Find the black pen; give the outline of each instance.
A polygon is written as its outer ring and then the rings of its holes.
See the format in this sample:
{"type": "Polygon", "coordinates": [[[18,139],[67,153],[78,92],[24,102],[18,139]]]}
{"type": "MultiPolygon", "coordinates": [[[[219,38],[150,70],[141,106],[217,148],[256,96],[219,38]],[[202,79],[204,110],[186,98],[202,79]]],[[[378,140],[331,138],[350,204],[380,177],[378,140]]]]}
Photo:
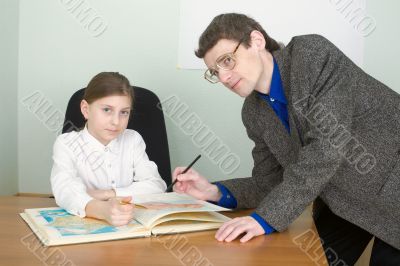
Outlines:
{"type": "MultiPolygon", "coordinates": [[[[188,165],[181,174],[185,174],[196,162],[201,156],[201,154],[197,156],[192,163],[189,164],[189,167],[188,165]]],[[[178,179],[175,179],[173,183],[172,181],[172,184],[169,185],[165,191],[166,192],[168,191],[177,183],[178,179]]]]}

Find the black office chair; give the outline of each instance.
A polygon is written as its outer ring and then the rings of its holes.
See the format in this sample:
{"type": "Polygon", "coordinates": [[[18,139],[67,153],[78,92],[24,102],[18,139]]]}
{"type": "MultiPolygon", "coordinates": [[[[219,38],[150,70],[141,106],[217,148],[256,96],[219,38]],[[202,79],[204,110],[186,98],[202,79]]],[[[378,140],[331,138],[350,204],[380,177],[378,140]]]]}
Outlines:
{"type": "MultiPolygon", "coordinates": [[[[128,124],[127,128],[135,130],[141,134],[146,144],[146,152],[151,160],[157,164],[160,175],[168,185],[171,184],[171,170],[168,143],[165,122],[159,98],[152,92],[144,88],[133,86],[135,98],[132,116],[128,124]]],[[[74,93],[69,101],[66,112],[63,126],[62,133],[66,133],[84,127],[85,121],[80,109],[80,103],[83,97],[85,88],[83,88],[74,93]]]]}

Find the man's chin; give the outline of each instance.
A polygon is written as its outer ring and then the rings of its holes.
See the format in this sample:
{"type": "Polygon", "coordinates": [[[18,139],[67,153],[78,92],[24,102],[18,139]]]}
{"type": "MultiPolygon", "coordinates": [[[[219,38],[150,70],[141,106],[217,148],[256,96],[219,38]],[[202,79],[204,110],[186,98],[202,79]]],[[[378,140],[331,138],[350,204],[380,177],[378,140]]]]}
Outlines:
{"type": "Polygon", "coordinates": [[[245,98],[249,96],[252,92],[252,90],[240,90],[242,91],[237,91],[236,94],[238,94],[240,97],[245,98]]]}
{"type": "MultiPolygon", "coordinates": [[[[242,87],[241,88],[239,87],[230,88],[228,87],[231,91],[243,98],[245,98],[251,94],[253,90],[254,89],[250,89],[242,87]]],[[[244,85],[242,84],[237,84],[240,85],[244,85]]]]}

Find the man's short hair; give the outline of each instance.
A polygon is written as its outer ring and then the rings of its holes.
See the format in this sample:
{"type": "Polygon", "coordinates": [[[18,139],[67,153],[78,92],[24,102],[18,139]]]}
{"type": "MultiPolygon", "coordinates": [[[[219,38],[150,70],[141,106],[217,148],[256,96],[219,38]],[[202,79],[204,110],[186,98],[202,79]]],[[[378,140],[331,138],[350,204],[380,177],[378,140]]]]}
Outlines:
{"type": "Polygon", "coordinates": [[[251,18],[243,14],[233,13],[226,13],[218,15],[214,18],[200,37],[199,42],[199,48],[195,51],[195,55],[199,58],[204,58],[205,54],[216,45],[219,40],[224,39],[237,41],[241,41],[247,49],[250,45],[250,34],[254,29],[262,33],[266,42],[265,48],[270,52],[280,49],[280,45],[275,40],[268,36],[268,35],[258,22],[251,18]]]}

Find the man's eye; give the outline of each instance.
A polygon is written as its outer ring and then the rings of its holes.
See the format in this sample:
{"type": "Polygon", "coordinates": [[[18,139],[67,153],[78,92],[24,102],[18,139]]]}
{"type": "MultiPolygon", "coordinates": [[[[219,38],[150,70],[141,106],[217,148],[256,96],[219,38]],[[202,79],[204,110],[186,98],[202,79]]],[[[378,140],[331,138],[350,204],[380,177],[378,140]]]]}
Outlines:
{"type": "Polygon", "coordinates": [[[224,59],[224,63],[225,65],[229,65],[230,64],[232,59],[229,57],[228,57],[224,59]]]}
{"type": "Polygon", "coordinates": [[[218,71],[216,70],[211,70],[210,73],[212,76],[218,76],[218,71]]]}
{"type": "Polygon", "coordinates": [[[231,69],[234,64],[234,59],[229,55],[225,55],[223,56],[218,60],[217,65],[222,68],[225,69],[231,69]]]}

